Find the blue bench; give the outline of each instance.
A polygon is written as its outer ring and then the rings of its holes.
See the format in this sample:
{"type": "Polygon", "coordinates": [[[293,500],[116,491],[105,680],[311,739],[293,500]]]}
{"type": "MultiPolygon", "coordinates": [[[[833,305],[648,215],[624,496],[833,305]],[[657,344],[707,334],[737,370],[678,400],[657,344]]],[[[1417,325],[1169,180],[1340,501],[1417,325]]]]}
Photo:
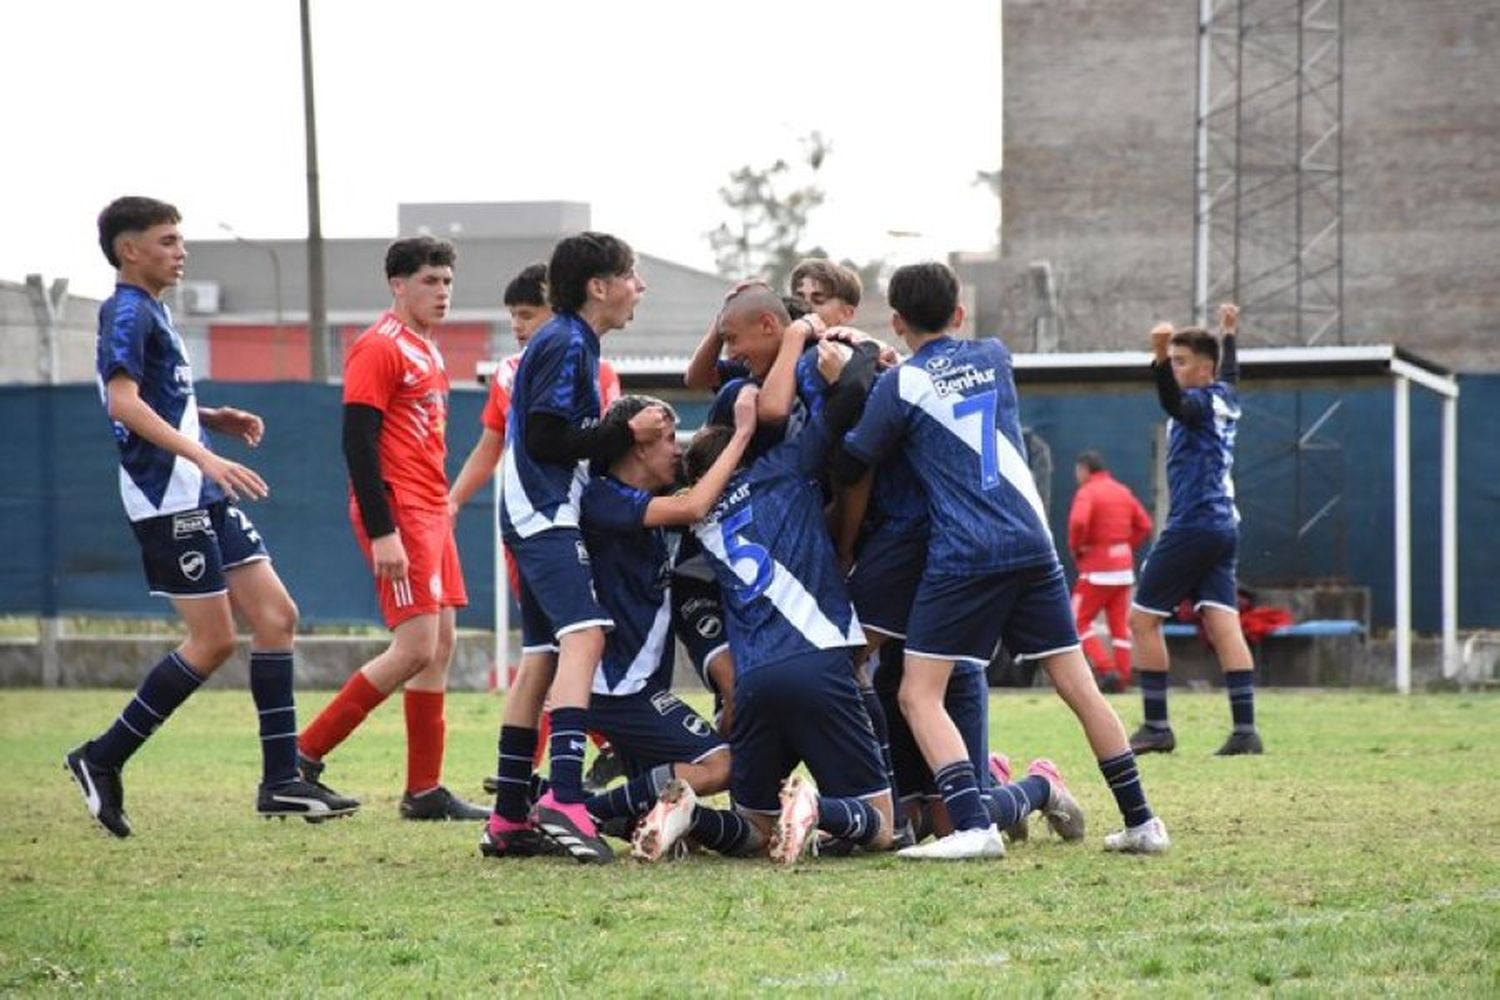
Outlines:
{"type": "MultiPolygon", "coordinates": [[[[1364,625],[1358,621],[1341,619],[1313,619],[1277,628],[1267,635],[1272,638],[1361,636],[1365,631],[1364,625]]],[[[1198,635],[1198,625],[1168,621],[1163,627],[1163,634],[1168,637],[1192,637],[1198,635]]]]}

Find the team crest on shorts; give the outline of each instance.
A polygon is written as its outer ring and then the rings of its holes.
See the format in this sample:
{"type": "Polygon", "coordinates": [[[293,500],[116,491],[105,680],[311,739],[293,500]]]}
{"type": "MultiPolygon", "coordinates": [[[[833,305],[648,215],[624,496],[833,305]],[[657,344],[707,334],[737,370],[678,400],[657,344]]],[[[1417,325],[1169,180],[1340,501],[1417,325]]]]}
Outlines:
{"type": "Polygon", "coordinates": [[[202,578],[206,569],[206,559],[202,552],[195,550],[189,550],[180,555],[178,561],[180,570],[187,579],[195,582],[202,578]]]}
{"type": "Polygon", "coordinates": [[[443,593],[441,574],[434,572],[429,579],[429,590],[434,600],[441,601],[443,593]]]}
{"type": "Polygon", "coordinates": [[[694,628],[702,638],[710,640],[718,638],[723,630],[722,619],[715,615],[707,615],[697,621],[694,628]]]}
{"type": "Polygon", "coordinates": [[[711,727],[707,721],[695,713],[691,713],[683,718],[683,726],[688,732],[696,737],[705,738],[710,735],[711,727]]]}

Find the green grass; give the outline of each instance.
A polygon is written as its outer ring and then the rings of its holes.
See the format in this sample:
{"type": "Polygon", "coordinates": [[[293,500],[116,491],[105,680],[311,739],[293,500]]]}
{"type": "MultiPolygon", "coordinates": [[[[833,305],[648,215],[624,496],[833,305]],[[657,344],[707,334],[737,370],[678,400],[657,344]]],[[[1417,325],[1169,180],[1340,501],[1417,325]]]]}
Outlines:
{"type": "MultiPolygon", "coordinates": [[[[674,865],[585,869],[557,859],[487,862],[476,854],[477,825],[405,825],[395,818],[404,760],[400,710],[388,704],[331,760],[332,783],[367,800],[359,817],[319,826],[255,820],[250,807],[258,768],[249,695],[209,690],[191,701],[132,763],[125,777],[137,837],[117,843],[94,828],[59,765],[63,750],[113,718],[124,692],[0,692],[0,993],[311,995],[669,995],[777,994],[986,995],[1421,994],[1500,994],[1500,706],[1496,695],[1262,694],[1259,714],[1270,753],[1259,759],[1213,759],[1227,726],[1223,695],[1173,695],[1179,751],[1142,761],[1147,788],[1175,838],[1173,853],[1152,859],[1105,856],[1098,839],[1118,818],[1070,716],[1045,692],[995,697],[993,745],[1017,757],[1046,753],[1059,761],[1091,818],[1087,844],[1068,847],[1039,832],[1002,862],[918,866],[889,856],[812,860],[792,872],[700,855],[674,865]]],[[[479,798],[479,779],[491,770],[499,701],[481,694],[450,699],[448,782],[479,798]]],[[[1134,698],[1117,699],[1128,722],[1139,714],[1134,698]]],[[[305,696],[304,719],[327,698],[305,696]]]]}

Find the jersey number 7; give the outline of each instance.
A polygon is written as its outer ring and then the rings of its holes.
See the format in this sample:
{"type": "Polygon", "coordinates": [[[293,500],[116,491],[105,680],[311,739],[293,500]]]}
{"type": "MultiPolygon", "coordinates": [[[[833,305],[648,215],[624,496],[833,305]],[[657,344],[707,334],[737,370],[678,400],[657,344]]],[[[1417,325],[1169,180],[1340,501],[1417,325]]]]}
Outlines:
{"type": "Polygon", "coordinates": [[[997,403],[997,393],[993,389],[976,395],[959,399],[953,403],[954,424],[974,416],[978,421],[980,464],[980,484],[982,489],[992,489],[999,484],[995,418],[997,403]]]}

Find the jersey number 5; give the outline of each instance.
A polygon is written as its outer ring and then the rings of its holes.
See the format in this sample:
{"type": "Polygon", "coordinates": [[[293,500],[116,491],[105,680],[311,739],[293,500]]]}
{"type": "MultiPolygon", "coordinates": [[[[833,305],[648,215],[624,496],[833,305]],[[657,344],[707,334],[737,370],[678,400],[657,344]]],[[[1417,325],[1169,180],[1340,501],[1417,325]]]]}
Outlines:
{"type": "Polygon", "coordinates": [[[767,550],[763,546],[742,537],[741,533],[752,521],[752,510],[748,504],[721,522],[726,556],[732,569],[740,576],[739,565],[748,560],[755,575],[749,584],[741,583],[736,589],[737,596],[742,600],[749,601],[761,595],[770,584],[773,573],[772,561],[767,550]]]}
{"type": "Polygon", "coordinates": [[[977,417],[980,448],[980,483],[982,489],[992,489],[999,484],[995,417],[997,405],[997,394],[993,389],[976,395],[956,400],[953,405],[953,413],[956,423],[970,417],[977,417]]]}

